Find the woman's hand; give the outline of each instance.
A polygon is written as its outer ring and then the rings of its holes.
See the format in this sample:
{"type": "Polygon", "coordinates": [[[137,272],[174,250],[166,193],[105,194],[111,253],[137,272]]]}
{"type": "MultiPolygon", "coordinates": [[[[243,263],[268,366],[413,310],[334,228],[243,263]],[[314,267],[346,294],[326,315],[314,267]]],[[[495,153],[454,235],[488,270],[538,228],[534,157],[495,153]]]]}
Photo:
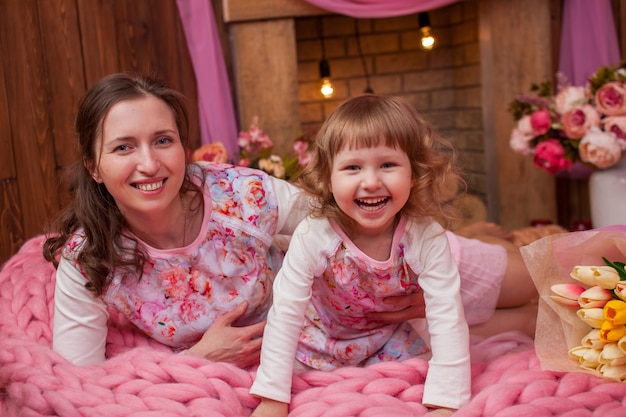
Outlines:
{"type": "Polygon", "coordinates": [[[214,361],[229,362],[241,368],[246,368],[250,366],[258,364],[260,356],[260,350],[262,342],[262,336],[265,325],[265,321],[252,325],[244,327],[233,327],[232,323],[244,314],[248,305],[246,301],[215,321],[213,325],[206,331],[200,341],[187,350],[187,354],[198,356],[214,361]]]}
{"type": "Polygon", "coordinates": [[[288,404],[266,398],[262,398],[261,402],[254,411],[251,415],[251,417],[286,417],[288,414],[288,404]]]}
{"type": "Polygon", "coordinates": [[[398,311],[376,312],[367,313],[366,317],[371,320],[377,321],[382,323],[395,324],[407,321],[412,319],[425,317],[425,303],[422,289],[409,295],[394,296],[385,298],[383,302],[398,311]],[[398,310],[397,307],[403,307],[398,310]]]}

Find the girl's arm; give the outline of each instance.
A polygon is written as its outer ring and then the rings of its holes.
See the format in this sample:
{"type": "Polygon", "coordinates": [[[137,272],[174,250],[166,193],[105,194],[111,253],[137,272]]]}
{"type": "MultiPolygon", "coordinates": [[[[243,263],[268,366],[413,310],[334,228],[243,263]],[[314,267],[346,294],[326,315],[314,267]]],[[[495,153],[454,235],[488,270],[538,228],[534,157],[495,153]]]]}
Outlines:
{"type": "Polygon", "coordinates": [[[308,217],[297,228],[293,236],[282,266],[273,284],[273,304],[268,314],[267,323],[264,334],[261,355],[261,363],[250,391],[251,393],[264,399],[258,411],[253,415],[259,415],[266,406],[271,403],[268,399],[276,402],[289,403],[291,399],[291,387],[293,364],[306,309],[311,297],[311,289],[314,275],[318,265],[323,263],[322,249],[325,241],[321,227],[313,225],[308,217]]]}
{"type": "Polygon", "coordinates": [[[80,366],[104,362],[105,358],[105,353],[107,333],[107,322],[109,315],[105,303],[85,288],[86,279],[68,260],[62,257],[57,268],[54,301],[53,338],[53,350],[74,364],[80,366]]]}
{"type": "Polygon", "coordinates": [[[426,317],[432,357],[429,363],[429,369],[425,383],[423,401],[428,405],[457,409],[469,400],[471,393],[471,376],[469,346],[469,331],[464,315],[460,292],[460,276],[455,262],[449,249],[447,238],[438,224],[433,224],[421,233],[416,233],[413,242],[419,244],[414,249],[419,255],[420,262],[424,267],[419,277],[419,283],[424,292],[426,307],[426,317]]]}

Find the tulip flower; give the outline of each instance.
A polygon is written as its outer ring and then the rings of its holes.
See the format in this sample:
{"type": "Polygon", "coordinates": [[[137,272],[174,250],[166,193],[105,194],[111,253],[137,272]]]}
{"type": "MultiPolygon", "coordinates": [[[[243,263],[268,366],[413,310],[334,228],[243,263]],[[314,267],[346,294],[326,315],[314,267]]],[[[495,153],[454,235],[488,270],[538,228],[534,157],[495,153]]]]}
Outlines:
{"type": "Polygon", "coordinates": [[[594,328],[600,329],[604,321],[605,321],[602,308],[582,308],[577,311],[577,316],[582,320],[589,325],[594,328]]]}
{"type": "Polygon", "coordinates": [[[570,357],[578,361],[580,365],[586,368],[593,369],[597,368],[600,363],[599,362],[600,350],[578,346],[569,350],[568,353],[570,357]]]}
{"type": "Polygon", "coordinates": [[[613,325],[610,321],[606,320],[602,324],[600,330],[600,340],[607,342],[618,342],[622,337],[626,336],[626,326],[622,325],[613,325]]]}
{"type": "Polygon", "coordinates": [[[573,268],[570,277],[589,286],[593,286],[597,285],[606,289],[613,290],[620,279],[619,273],[613,268],[609,266],[577,266],[573,268]]]}
{"type": "Polygon", "coordinates": [[[626,380],[626,365],[614,366],[603,364],[598,367],[598,371],[605,377],[613,379],[622,382],[626,380]]]}
{"type": "Polygon", "coordinates": [[[626,301],[626,281],[619,281],[621,282],[617,283],[614,292],[614,294],[622,300],[626,301]]]}
{"type": "Polygon", "coordinates": [[[626,337],[622,337],[617,343],[617,345],[621,352],[625,355],[626,355],[626,337]]]}
{"type": "Polygon", "coordinates": [[[598,361],[603,364],[614,366],[626,365],[626,357],[623,353],[619,348],[616,343],[607,343],[602,349],[599,356],[598,361]]]}
{"type": "MultiPolygon", "coordinates": [[[[600,339],[600,329],[592,329],[588,334],[583,337],[581,342],[583,347],[587,347],[595,349],[602,349],[607,343],[601,340],[600,339]]],[[[626,348],[626,339],[624,347],[626,348]]]]}
{"type": "Polygon", "coordinates": [[[585,290],[585,288],[579,285],[575,284],[556,284],[551,286],[551,290],[554,294],[549,297],[554,301],[567,306],[574,307],[580,307],[578,300],[581,295],[585,290]]]}
{"type": "Polygon", "coordinates": [[[607,302],[613,298],[613,293],[608,290],[596,285],[586,290],[579,295],[578,302],[581,307],[586,308],[604,307],[607,302]]]}
{"type": "Polygon", "coordinates": [[[603,309],[603,313],[606,320],[610,322],[613,326],[620,325],[626,325],[626,302],[619,300],[612,300],[607,302],[603,309]]]}

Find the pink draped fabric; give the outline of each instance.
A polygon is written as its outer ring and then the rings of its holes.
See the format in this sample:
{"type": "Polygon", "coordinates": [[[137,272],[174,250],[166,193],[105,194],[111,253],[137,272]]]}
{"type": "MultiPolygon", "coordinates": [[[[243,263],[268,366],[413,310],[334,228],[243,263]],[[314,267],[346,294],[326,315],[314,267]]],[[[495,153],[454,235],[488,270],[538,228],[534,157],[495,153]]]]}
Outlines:
{"type": "Polygon", "coordinates": [[[238,134],[234,110],[224,58],[216,25],[211,0],[177,0],[177,5],[182,22],[196,78],[198,93],[198,106],[200,123],[201,139],[203,144],[221,141],[231,156],[238,151],[236,143],[238,134]]]}
{"type": "Polygon", "coordinates": [[[565,74],[570,83],[574,85],[584,86],[587,80],[596,70],[600,66],[618,64],[620,60],[620,54],[610,0],[564,0],[559,65],[559,71],[565,74]]]}
{"type": "Polygon", "coordinates": [[[406,15],[438,8],[457,2],[458,0],[304,0],[309,3],[318,7],[335,13],[342,14],[357,18],[380,18],[406,15]]]}

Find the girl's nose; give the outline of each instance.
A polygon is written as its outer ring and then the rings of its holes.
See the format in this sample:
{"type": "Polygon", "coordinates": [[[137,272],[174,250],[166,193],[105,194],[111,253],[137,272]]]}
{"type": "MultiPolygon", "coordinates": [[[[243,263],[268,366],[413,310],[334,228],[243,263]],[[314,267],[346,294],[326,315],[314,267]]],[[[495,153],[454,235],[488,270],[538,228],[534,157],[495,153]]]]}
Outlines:
{"type": "Polygon", "coordinates": [[[376,189],[381,186],[381,182],[379,177],[375,171],[371,170],[364,170],[363,176],[361,184],[362,188],[367,189],[376,189]]]}

